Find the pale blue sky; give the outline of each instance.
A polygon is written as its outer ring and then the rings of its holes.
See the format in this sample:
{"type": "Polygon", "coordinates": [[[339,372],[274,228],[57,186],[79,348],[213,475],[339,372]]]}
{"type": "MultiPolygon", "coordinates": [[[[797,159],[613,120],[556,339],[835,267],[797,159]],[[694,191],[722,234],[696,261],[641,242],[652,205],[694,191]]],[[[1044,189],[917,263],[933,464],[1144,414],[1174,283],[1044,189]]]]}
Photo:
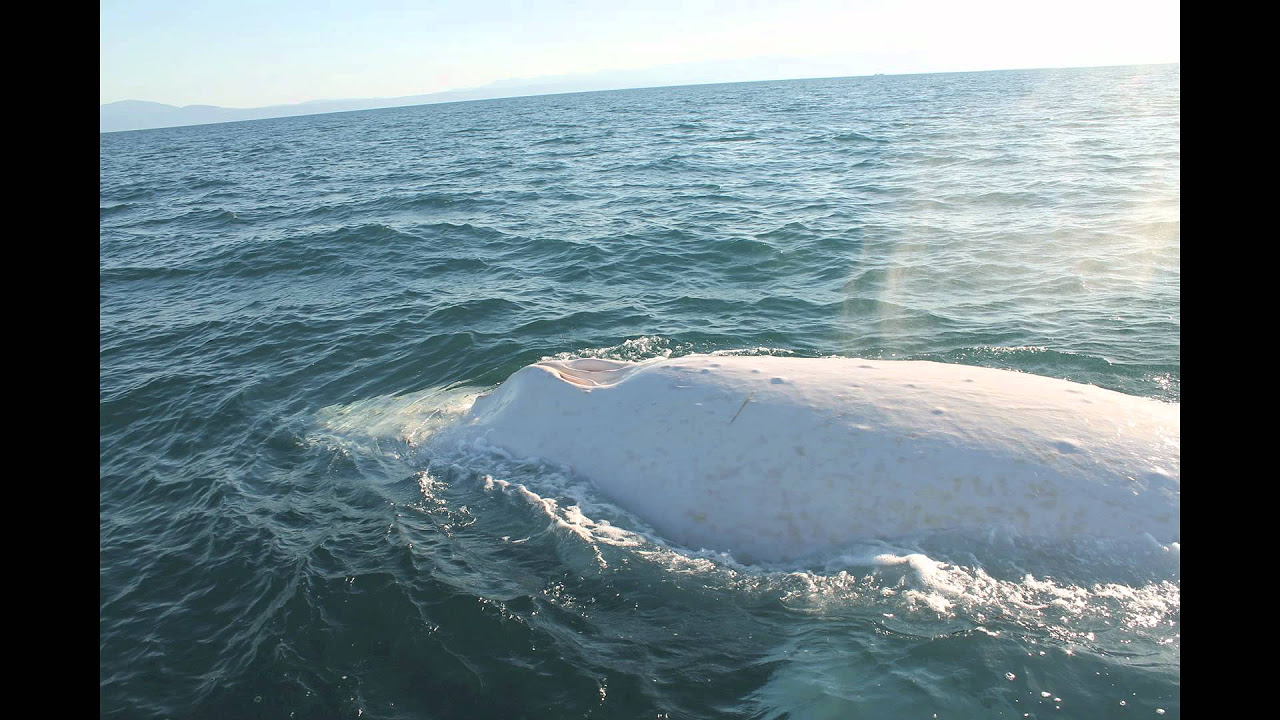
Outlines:
{"type": "Polygon", "coordinates": [[[507,79],[641,69],[662,65],[770,57],[811,62],[816,76],[1179,62],[1180,13],[1178,0],[980,0],[971,3],[937,0],[703,0],[647,0],[630,3],[577,0],[472,0],[329,2],[309,0],[245,1],[101,0],[100,103],[135,98],[178,105],[197,104],[250,107],[328,98],[394,97],[473,87],[507,79]]]}

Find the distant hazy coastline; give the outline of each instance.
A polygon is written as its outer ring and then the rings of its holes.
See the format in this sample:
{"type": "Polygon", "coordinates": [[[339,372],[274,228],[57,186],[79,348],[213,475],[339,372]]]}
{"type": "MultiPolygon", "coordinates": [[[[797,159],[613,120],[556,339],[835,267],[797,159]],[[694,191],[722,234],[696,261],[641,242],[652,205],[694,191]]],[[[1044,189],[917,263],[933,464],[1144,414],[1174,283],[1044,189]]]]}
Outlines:
{"type": "Polygon", "coordinates": [[[641,70],[503,80],[480,87],[390,98],[328,99],[252,108],[232,108],[209,105],[178,106],[131,99],[100,105],[100,133],[196,125],[474,100],[494,99],[522,96],[668,86],[849,76],[840,66],[796,60],[763,58],[758,60],[678,64],[641,70]]]}

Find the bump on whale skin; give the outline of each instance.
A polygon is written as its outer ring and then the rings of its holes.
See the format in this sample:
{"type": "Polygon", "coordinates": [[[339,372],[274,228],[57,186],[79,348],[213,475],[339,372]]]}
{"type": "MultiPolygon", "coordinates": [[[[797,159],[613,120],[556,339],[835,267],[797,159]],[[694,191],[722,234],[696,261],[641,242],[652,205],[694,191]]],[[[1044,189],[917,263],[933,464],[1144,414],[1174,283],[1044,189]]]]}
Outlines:
{"type": "Polygon", "coordinates": [[[562,466],[592,481],[603,493],[680,546],[728,551],[743,561],[785,561],[864,539],[900,537],[930,531],[1009,529],[1031,537],[1151,537],[1162,543],[1179,541],[1179,406],[1065,381],[1009,371],[932,362],[818,358],[689,356],[637,363],[590,359],[542,362],[524,368],[476,402],[466,422],[490,444],[518,457],[536,458],[562,466]]]}

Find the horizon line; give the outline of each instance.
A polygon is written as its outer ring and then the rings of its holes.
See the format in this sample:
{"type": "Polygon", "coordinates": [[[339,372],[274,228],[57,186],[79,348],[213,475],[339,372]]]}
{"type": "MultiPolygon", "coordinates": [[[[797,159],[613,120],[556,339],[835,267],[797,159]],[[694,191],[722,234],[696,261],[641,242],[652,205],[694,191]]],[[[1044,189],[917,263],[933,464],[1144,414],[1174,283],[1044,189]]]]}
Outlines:
{"type": "MultiPolygon", "coordinates": [[[[742,80],[697,82],[674,85],[642,85],[614,88],[537,92],[526,94],[452,100],[430,101],[415,104],[325,111],[284,116],[203,122],[121,130],[100,130],[100,135],[129,132],[139,132],[187,127],[281,120],[290,118],[399,109],[406,108],[534,97],[704,86],[882,77],[901,77],[925,75],[940,75],[1057,70],[1076,70],[1179,65],[1180,59],[1174,61],[1074,66],[1001,68],[980,70],[959,70],[800,77],[757,80],[742,80]]],[[[236,111],[266,110],[273,108],[294,108],[311,103],[332,102],[390,101],[418,96],[406,95],[389,97],[318,98],[294,103],[248,107],[232,107],[203,104],[196,104],[179,106],[134,98],[129,98],[100,104],[100,109],[112,105],[127,102],[145,102],[178,109],[195,108],[213,108],[236,111]]],[[[417,94],[424,96],[483,90],[485,85],[417,94]]]]}

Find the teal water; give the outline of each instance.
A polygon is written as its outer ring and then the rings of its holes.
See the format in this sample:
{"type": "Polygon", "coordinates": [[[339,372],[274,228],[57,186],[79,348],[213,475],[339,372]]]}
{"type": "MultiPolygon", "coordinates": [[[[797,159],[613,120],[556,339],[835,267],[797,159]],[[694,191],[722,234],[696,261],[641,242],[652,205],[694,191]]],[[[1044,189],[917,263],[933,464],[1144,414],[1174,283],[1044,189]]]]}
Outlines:
{"type": "Polygon", "coordinates": [[[1180,576],[1177,546],[1119,550],[1084,539],[1050,548],[996,532],[986,539],[867,545],[902,562],[869,562],[865,547],[799,567],[748,567],[727,556],[672,546],[580,480],[548,467],[441,451],[430,440],[475,395],[525,365],[553,355],[637,359],[696,351],[924,359],[1022,370],[1173,402],[1180,400],[1180,79],[1178,65],[787,81],[534,97],[102,135],[100,142],[100,699],[102,716],[195,718],[656,717],[1179,717],[1180,576]]]}

